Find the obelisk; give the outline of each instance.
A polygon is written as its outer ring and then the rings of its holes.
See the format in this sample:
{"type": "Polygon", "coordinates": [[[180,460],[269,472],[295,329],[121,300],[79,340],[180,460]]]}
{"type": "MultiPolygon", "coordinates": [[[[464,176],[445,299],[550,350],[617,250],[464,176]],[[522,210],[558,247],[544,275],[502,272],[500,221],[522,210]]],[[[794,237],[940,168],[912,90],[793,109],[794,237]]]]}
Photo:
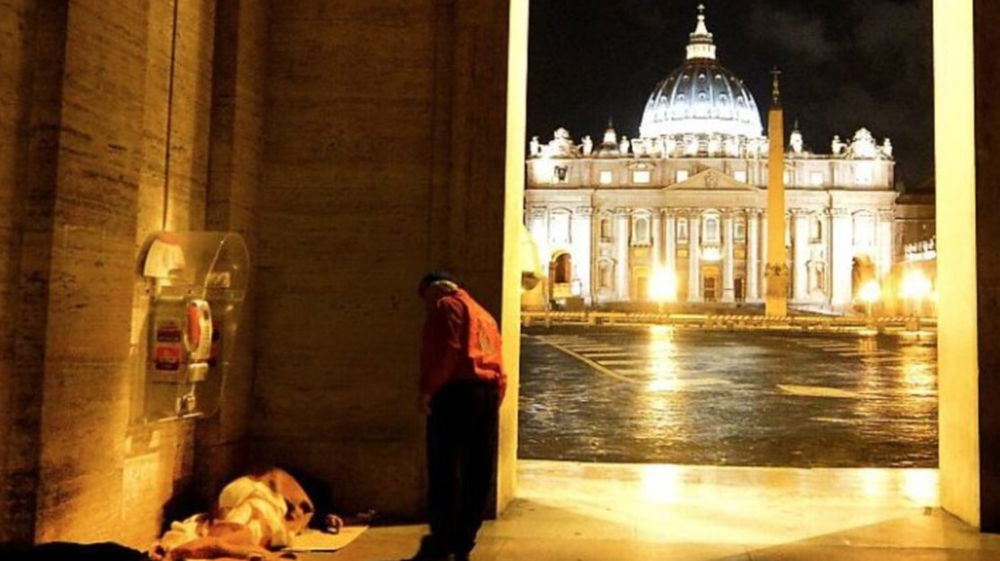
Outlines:
{"type": "Polygon", "coordinates": [[[782,317],[787,315],[787,296],[789,280],[785,241],[785,208],[783,112],[780,96],[780,77],[781,71],[776,68],[772,71],[773,81],[772,104],[769,114],[768,132],[769,142],[769,176],[767,197],[768,237],[767,243],[768,259],[765,270],[766,286],[765,314],[769,317],[782,317]]]}

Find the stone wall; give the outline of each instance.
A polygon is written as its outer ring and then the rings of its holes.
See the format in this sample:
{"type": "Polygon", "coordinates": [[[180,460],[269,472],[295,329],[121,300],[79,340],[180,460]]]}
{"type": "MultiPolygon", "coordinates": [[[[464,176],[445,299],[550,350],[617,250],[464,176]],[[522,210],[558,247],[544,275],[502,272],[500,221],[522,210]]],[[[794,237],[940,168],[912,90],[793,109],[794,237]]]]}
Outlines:
{"type": "Polygon", "coordinates": [[[346,2],[292,0],[272,4],[268,67],[265,171],[259,216],[260,242],[257,293],[257,361],[252,428],[255,456],[296,466],[331,483],[339,505],[346,510],[374,507],[384,512],[414,517],[420,514],[424,487],[423,421],[415,409],[418,339],[424,308],[415,293],[416,281],[430,268],[449,267],[466,277],[472,293],[498,315],[501,307],[505,193],[507,2],[497,0],[346,2]]]}
{"type": "Polygon", "coordinates": [[[217,21],[215,0],[75,1],[66,4],[23,1],[0,3],[0,49],[20,56],[4,57],[0,90],[0,146],[7,147],[0,161],[0,296],[3,300],[0,336],[0,441],[3,451],[2,539],[95,541],[109,539],[144,548],[159,530],[163,505],[193,483],[225,476],[217,472],[238,465],[249,386],[249,338],[242,354],[237,381],[227,387],[226,414],[202,423],[198,441],[199,461],[195,462],[195,426],[190,422],[145,423],[142,416],[141,366],[148,299],[136,267],[143,243],[150,233],[164,229],[251,229],[250,207],[256,187],[260,108],[259,74],[246,61],[261,58],[264,2],[221,1],[217,21]],[[217,54],[214,48],[217,25],[225,32],[247,37],[217,54]],[[227,158],[210,149],[212,141],[227,144],[227,158]],[[225,76],[214,93],[213,75],[225,76]],[[219,136],[209,131],[218,122],[219,136]]]}

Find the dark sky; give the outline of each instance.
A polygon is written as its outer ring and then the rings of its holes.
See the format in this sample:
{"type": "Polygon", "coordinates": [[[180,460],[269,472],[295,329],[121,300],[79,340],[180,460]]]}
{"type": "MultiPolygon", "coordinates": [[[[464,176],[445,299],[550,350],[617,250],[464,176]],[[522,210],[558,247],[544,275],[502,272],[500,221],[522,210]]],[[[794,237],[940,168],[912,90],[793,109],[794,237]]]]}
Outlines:
{"type": "MultiPolygon", "coordinates": [[[[719,61],[747,83],[763,112],[769,104],[769,70],[777,64],[784,72],[782,90],[788,128],[798,118],[807,146],[828,154],[833,133],[849,138],[861,125],[870,128],[880,143],[887,135],[894,143],[898,177],[912,190],[933,174],[933,110],[931,0],[705,0],[709,29],[715,36],[719,61]]],[[[577,140],[587,133],[598,140],[610,115],[620,135],[636,136],[645,103],[655,85],[683,62],[688,35],[694,28],[699,0],[531,0],[528,101],[528,135],[547,141],[558,126],[565,126],[577,140]]]]}

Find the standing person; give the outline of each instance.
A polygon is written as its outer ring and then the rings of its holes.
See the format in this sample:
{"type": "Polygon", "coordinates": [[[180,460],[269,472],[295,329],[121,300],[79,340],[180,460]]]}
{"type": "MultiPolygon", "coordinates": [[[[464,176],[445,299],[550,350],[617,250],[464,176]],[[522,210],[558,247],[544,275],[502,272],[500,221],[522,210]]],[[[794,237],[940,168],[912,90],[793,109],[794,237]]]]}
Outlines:
{"type": "Polygon", "coordinates": [[[498,410],[504,396],[506,379],[502,365],[500,332],[494,318],[462,288],[456,278],[446,272],[427,274],[419,283],[418,292],[426,303],[427,315],[423,331],[418,407],[427,417],[427,462],[429,478],[428,496],[430,531],[423,539],[419,550],[410,561],[466,561],[475,543],[476,535],[482,523],[494,478],[498,430],[498,410]]]}

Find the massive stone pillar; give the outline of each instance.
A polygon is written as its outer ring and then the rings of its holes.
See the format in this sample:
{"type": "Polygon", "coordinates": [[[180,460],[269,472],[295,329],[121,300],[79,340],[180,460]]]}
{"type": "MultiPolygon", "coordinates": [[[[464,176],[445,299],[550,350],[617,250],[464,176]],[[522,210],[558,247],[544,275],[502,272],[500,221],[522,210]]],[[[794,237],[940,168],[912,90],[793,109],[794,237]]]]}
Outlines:
{"type": "Polygon", "coordinates": [[[760,243],[759,234],[759,228],[760,212],[756,209],[749,209],[747,215],[746,252],[746,299],[751,302],[756,302],[760,299],[758,278],[759,272],[759,261],[760,256],[759,247],[760,243]]]}
{"type": "Polygon", "coordinates": [[[759,244],[761,256],[759,261],[761,265],[759,273],[759,291],[763,300],[766,293],[766,282],[768,257],[767,253],[768,249],[768,217],[766,211],[760,214],[760,229],[759,244]]]}
{"type": "Polygon", "coordinates": [[[794,269],[793,278],[793,299],[797,302],[802,302],[808,299],[808,279],[809,237],[809,215],[803,210],[797,209],[792,213],[793,229],[793,265],[794,269]]]}
{"type": "Polygon", "coordinates": [[[572,258],[575,280],[579,280],[580,294],[589,305],[592,298],[592,229],[593,209],[588,206],[577,208],[573,216],[571,228],[572,258]]]}
{"type": "Polygon", "coordinates": [[[676,278],[677,273],[676,268],[676,213],[669,209],[664,211],[665,217],[665,246],[664,267],[668,273],[672,275],[676,278]]]}
{"type": "Polygon", "coordinates": [[[849,305],[852,299],[852,277],[853,257],[852,252],[853,240],[851,219],[847,210],[843,208],[834,208],[830,210],[831,216],[831,226],[830,231],[831,241],[830,245],[831,283],[831,305],[835,308],[841,308],[849,305]]]}
{"type": "Polygon", "coordinates": [[[776,69],[773,73],[774,77],[772,107],[769,113],[769,133],[768,232],[768,250],[766,315],[779,317],[787,315],[787,289],[789,273],[787,263],[785,241],[784,144],[783,121],[783,111],[780,98],[779,76],[781,72],[776,69]]]}
{"type": "Polygon", "coordinates": [[[734,212],[728,209],[723,216],[723,267],[722,302],[735,302],[734,277],[734,212]]]}
{"type": "Polygon", "coordinates": [[[630,272],[629,254],[630,248],[629,238],[630,236],[630,213],[628,209],[620,208],[615,210],[616,244],[616,293],[618,301],[625,301],[629,300],[630,286],[629,288],[630,272]]]}
{"type": "Polygon", "coordinates": [[[700,275],[700,215],[692,213],[689,219],[689,263],[688,302],[700,302],[702,298],[701,290],[700,275]]]}

